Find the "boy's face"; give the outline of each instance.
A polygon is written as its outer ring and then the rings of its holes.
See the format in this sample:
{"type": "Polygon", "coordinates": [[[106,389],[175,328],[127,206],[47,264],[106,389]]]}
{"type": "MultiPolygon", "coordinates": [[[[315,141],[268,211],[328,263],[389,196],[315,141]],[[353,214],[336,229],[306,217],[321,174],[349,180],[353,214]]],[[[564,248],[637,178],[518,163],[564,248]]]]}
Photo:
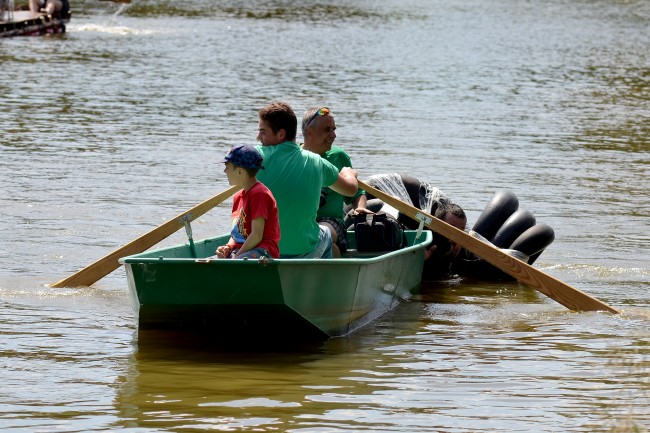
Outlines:
{"type": "Polygon", "coordinates": [[[229,185],[233,186],[237,185],[242,187],[245,174],[245,170],[240,167],[236,166],[230,162],[226,162],[225,165],[224,172],[228,179],[229,185]]]}

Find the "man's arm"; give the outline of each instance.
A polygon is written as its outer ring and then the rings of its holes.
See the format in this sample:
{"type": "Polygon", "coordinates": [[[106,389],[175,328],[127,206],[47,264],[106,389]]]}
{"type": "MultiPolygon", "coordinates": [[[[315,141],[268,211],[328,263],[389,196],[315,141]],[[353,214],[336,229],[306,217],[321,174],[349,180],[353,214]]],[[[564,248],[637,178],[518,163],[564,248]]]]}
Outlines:
{"type": "Polygon", "coordinates": [[[343,167],[340,171],[337,179],[335,183],[329,186],[332,190],[344,196],[351,197],[355,195],[358,189],[357,176],[357,171],[349,167],[343,167]]]}
{"type": "Polygon", "coordinates": [[[362,194],[357,197],[354,200],[351,205],[351,208],[354,210],[354,214],[373,214],[373,212],[367,209],[367,198],[365,194],[362,194]]]}

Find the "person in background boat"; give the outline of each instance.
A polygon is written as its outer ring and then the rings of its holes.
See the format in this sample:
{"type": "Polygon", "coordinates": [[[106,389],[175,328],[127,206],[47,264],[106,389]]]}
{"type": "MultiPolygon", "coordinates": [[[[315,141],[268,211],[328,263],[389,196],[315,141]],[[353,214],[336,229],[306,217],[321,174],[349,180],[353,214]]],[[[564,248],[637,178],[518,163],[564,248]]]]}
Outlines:
{"type": "MultiPolygon", "coordinates": [[[[317,154],[334,165],[340,170],[344,167],[352,167],[351,159],[344,149],[333,145],[336,135],[336,127],[334,118],[330,109],[326,107],[320,108],[313,107],[308,109],[304,114],[302,119],[303,149],[310,151],[317,154]]],[[[371,213],[366,207],[367,199],[364,190],[359,188],[352,197],[347,197],[325,186],[321,191],[321,202],[317,214],[317,222],[329,229],[332,237],[332,247],[333,257],[340,257],[347,249],[347,229],[344,223],[344,205],[351,206],[353,215],[361,213],[371,213]]]]}
{"type": "MultiPolygon", "coordinates": [[[[423,268],[423,280],[438,280],[448,277],[450,273],[453,261],[458,255],[461,249],[461,246],[434,232],[432,244],[427,250],[425,254],[425,260],[423,268]]],[[[463,231],[466,229],[467,219],[466,215],[462,208],[456,204],[448,202],[437,206],[434,216],[439,219],[463,231]]]]}
{"type": "Polygon", "coordinates": [[[282,235],[280,242],[281,258],[332,258],[332,239],[329,229],[315,222],[320,200],[321,187],[328,187],[344,196],[352,196],[358,191],[357,172],[349,167],[338,168],[318,155],[303,149],[295,142],[297,127],[297,118],[292,108],[286,102],[273,102],[259,110],[259,127],[257,139],[262,145],[257,147],[263,156],[266,169],[257,178],[270,189],[277,201],[282,235]]]}
{"type": "Polygon", "coordinates": [[[239,186],[243,189],[234,195],[232,209],[232,226],[231,237],[226,245],[218,247],[216,252],[217,258],[256,259],[262,257],[279,258],[279,250],[280,230],[277,204],[270,190],[256,178],[258,171],[264,169],[262,155],[251,145],[239,145],[232,148],[221,162],[225,164],[225,171],[230,185],[239,186]]]}
{"type": "MultiPolygon", "coordinates": [[[[414,177],[405,174],[391,173],[372,176],[365,181],[370,185],[426,212],[444,221],[461,230],[466,230],[467,218],[464,211],[459,205],[452,203],[444,193],[435,187],[414,177]]],[[[423,280],[432,280],[445,278],[450,271],[453,260],[459,253],[461,248],[440,235],[433,233],[434,238],[431,246],[427,249],[423,271],[423,280]]],[[[392,214],[408,228],[413,230],[418,228],[419,222],[412,219],[406,215],[398,214],[396,209],[385,205],[382,201],[367,193],[368,199],[367,207],[374,211],[382,210],[392,214]]],[[[345,223],[351,225],[351,219],[345,223]]]]}
{"type": "Polygon", "coordinates": [[[57,17],[68,15],[70,8],[68,0],[29,0],[29,7],[30,11],[34,14],[39,14],[44,13],[48,15],[57,17]]]}

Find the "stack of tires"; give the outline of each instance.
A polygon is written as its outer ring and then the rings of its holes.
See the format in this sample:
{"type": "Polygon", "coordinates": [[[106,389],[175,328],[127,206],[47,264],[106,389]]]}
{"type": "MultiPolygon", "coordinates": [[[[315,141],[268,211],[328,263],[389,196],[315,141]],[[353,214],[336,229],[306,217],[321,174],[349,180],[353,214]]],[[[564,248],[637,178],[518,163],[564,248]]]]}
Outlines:
{"type": "MultiPolygon", "coordinates": [[[[529,211],[519,208],[519,200],[513,192],[508,190],[504,190],[496,192],[477,220],[470,233],[477,237],[490,242],[495,246],[532,265],[542,253],[554,240],[554,231],[548,224],[538,224],[533,214],[529,211]]],[[[469,252],[463,249],[452,264],[452,272],[464,277],[495,280],[506,279],[512,280],[512,277],[469,252]]]]}

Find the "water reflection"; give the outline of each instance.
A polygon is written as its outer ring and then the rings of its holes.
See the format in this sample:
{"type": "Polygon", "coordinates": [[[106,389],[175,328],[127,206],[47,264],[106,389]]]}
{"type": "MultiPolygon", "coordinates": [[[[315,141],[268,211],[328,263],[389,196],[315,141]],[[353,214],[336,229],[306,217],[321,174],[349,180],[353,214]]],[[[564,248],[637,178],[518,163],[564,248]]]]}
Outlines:
{"type": "Polygon", "coordinates": [[[266,342],[214,343],[214,339],[206,335],[152,331],[139,331],[138,348],[132,359],[132,366],[118,391],[117,402],[124,419],[135,419],[137,425],[159,427],[180,425],[207,428],[246,428],[261,427],[268,428],[280,424],[290,425],[309,405],[309,394],[315,390],[328,390],[349,387],[345,379],[338,376],[341,357],[347,357],[353,351],[351,340],[344,338],[323,342],[270,344],[266,342]]]}
{"type": "Polygon", "coordinates": [[[132,357],[129,370],[119,385],[116,404],[120,412],[119,426],[144,426],[161,429],[178,428],[256,429],[264,431],[303,429],[397,429],[401,431],[431,431],[432,421],[446,431],[499,430],[506,415],[509,427],[527,430],[532,424],[575,431],[599,431],[604,426],[621,429],[641,427],[649,401],[650,354],[646,347],[614,343],[623,329],[637,325],[622,317],[612,326],[611,316],[597,313],[577,314],[534,301],[499,297],[501,302],[459,302],[451,297],[442,302],[406,302],[378,322],[349,337],[314,344],[237,348],[210,345],[206,339],[166,333],[140,332],[137,351],[132,357]]]}
{"type": "MultiPolygon", "coordinates": [[[[601,66],[589,68],[585,75],[585,79],[592,83],[589,93],[582,98],[578,98],[575,102],[584,104],[588,101],[593,105],[590,121],[581,125],[582,134],[576,137],[578,142],[582,142],[585,148],[597,151],[609,150],[625,152],[636,152],[640,153],[650,151],[650,144],[648,140],[650,129],[650,114],[644,107],[650,97],[650,69],[637,67],[624,61],[616,66],[601,66]]],[[[638,162],[647,164],[647,160],[638,162]]]]}

